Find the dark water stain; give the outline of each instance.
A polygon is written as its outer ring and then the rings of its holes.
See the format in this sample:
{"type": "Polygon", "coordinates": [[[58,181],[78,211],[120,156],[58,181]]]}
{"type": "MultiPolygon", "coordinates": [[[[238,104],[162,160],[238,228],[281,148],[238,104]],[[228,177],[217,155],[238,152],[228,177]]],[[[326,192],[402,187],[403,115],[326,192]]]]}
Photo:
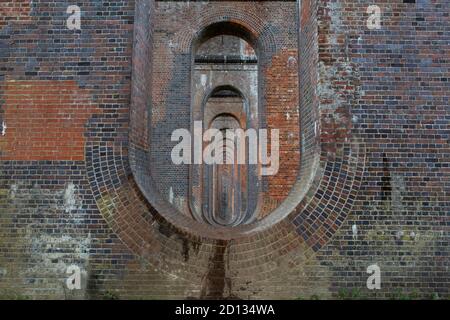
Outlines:
{"type": "Polygon", "coordinates": [[[212,300],[227,299],[239,299],[239,298],[231,294],[232,288],[231,279],[226,276],[228,267],[227,258],[226,260],[229,243],[225,240],[218,240],[215,245],[214,250],[209,259],[208,270],[202,279],[202,282],[200,295],[200,299],[208,299],[212,300]]]}
{"type": "Polygon", "coordinates": [[[175,234],[174,230],[171,229],[170,225],[166,224],[159,224],[158,226],[158,230],[160,233],[168,238],[169,238],[174,234],[175,234]]]}
{"type": "Polygon", "coordinates": [[[182,251],[183,257],[185,262],[188,262],[189,258],[189,241],[187,239],[181,238],[182,244],[182,251]]]}
{"type": "Polygon", "coordinates": [[[171,226],[168,224],[162,223],[158,225],[158,230],[160,233],[168,238],[174,236],[174,239],[180,240],[182,249],[181,250],[181,254],[183,257],[184,262],[188,262],[190,257],[190,253],[191,245],[195,254],[198,254],[200,246],[200,242],[195,242],[187,238],[181,234],[175,229],[171,226]]]}

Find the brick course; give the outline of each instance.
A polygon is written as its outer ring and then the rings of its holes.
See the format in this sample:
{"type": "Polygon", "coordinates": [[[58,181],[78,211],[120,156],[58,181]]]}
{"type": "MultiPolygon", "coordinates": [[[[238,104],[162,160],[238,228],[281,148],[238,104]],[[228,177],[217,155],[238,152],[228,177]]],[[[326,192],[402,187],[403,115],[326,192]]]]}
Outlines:
{"type": "Polygon", "coordinates": [[[36,81],[7,81],[5,85],[4,100],[4,113],[3,120],[7,125],[7,134],[2,140],[3,147],[0,147],[0,160],[84,160],[85,124],[95,111],[100,111],[91,104],[91,97],[80,89],[74,81],[48,81],[38,80],[36,81]]]}
{"type": "Polygon", "coordinates": [[[269,1],[162,2],[158,1],[76,1],[82,11],[82,30],[72,31],[65,29],[66,10],[72,1],[25,1],[4,1],[0,5],[0,123],[6,123],[5,135],[0,135],[0,297],[69,298],[311,298],[350,297],[385,298],[449,296],[448,253],[450,205],[450,110],[448,106],[448,0],[405,2],[401,0],[377,1],[382,11],[382,29],[370,31],[366,25],[368,0],[305,0],[300,3],[269,1]],[[190,49],[202,30],[215,22],[235,23],[248,29],[260,49],[263,114],[267,126],[281,127],[281,137],[292,132],[292,143],[282,139],[281,174],[268,179],[265,195],[267,210],[275,210],[253,225],[216,229],[194,220],[168,203],[165,188],[170,184],[177,186],[176,195],[184,196],[188,170],[166,166],[161,156],[167,134],[179,126],[189,127],[190,49]],[[83,269],[83,290],[71,292],[63,289],[67,266],[77,264],[83,269]],[[379,264],[382,274],[382,290],[369,291],[366,287],[368,265],[379,264]]]}

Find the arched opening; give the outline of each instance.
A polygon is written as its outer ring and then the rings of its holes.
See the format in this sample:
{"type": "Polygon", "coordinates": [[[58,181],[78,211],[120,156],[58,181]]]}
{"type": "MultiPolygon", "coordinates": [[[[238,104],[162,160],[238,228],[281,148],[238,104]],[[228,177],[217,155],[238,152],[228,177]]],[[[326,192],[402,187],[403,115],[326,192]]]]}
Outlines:
{"type": "Polygon", "coordinates": [[[238,120],[232,114],[219,114],[211,123],[209,128],[218,130],[221,134],[222,144],[221,159],[223,163],[208,165],[204,173],[205,197],[206,203],[204,215],[211,224],[216,225],[231,226],[240,224],[246,217],[247,212],[246,208],[247,198],[247,182],[246,165],[239,165],[237,159],[237,151],[236,140],[228,134],[230,130],[241,129],[241,125],[238,120]]]}
{"type": "MultiPolygon", "coordinates": [[[[223,21],[214,23],[201,30],[197,35],[197,39],[193,42],[191,50],[194,54],[202,51],[198,49],[209,40],[217,37],[228,36],[240,39],[248,43],[256,53],[255,55],[258,56],[257,38],[254,34],[238,23],[230,21],[223,21]]],[[[224,51],[220,52],[223,53],[224,51]]]]}
{"type": "MultiPolygon", "coordinates": [[[[193,48],[191,98],[191,117],[194,136],[201,132],[195,132],[195,125],[201,122],[202,135],[209,129],[214,129],[221,133],[223,164],[192,164],[190,170],[189,202],[192,215],[196,220],[218,226],[235,226],[252,222],[257,218],[257,211],[261,185],[256,164],[247,163],[243,164],[238,163],[236,149],[241,147],[236,144],[236,137],[230,138],[227,131],[255,129],[259,129],[258,60],[255,49],[249,41],[253,42],[252,36],[236,24],[217,23],[203,30],[193,48]]],[[[202,152],[207,148],[207,143],[203,141],[202,152]]]]}
{"type": "MultiPolygon", "coordinates": [[[[300,203],[306,203],[317,185],[314,179],[320,176],[320,126],[318,122],[318,101],[314,87],[317,82],[315,68],[317,59],[314,32],[317,28],[301,28],[291,19],[281,22],[264,14],[264,19],[259,19],[257,14],[244,10],[238,12],[228,9],[208,15],[208,10],[192,16],[192,28],[174,26],[170,18],[173,13],[160,9],[147,24],[157,26],[149,38],[148,29],[137,28],[134,55],[137,59],[133,66],[133,85],[130,144],[130,162],[134,177],[140,189],[154,210],[172,224],[189,233],[215,239],[235,239],[268,229],[289,216],[289,220],[303,210],[300,203]],[[249,128],[288,127],[279,136],[285,144],[280,146],[280,165],[280,173],[273,176],[274,184],[266,177],[248,185],[256,185],[257,197],[262,193],[263,201],[258,198],[252,203],[259,203],[252,220],[246,220],[234,228],[212,226],[204,220],[201,210],[203,200],[198,198],[200,185],[198,165],[174,165],[169,159],[174,143],[168,141],[168,132],[181,128],[189,128],[192,135],[195,121],[204,122],[203,110],[214,88],[227,85],[239,89],[246,102],[248,116],[245,120],[249,128]],[[247,42],[255,51],[256,60],[239,64],[249,71],[258,71],[247,73],[247,85],[242,85],[233,77],[214,71],[214,65],[223,65],[227,67],[238,64],[226,54],[223,63],[210,63],[200,55],[198,49],[209,40],[221,36],[234,36],[247,42]],[[292,169],[286,163],[286,158],[293,163],[298,161],[301,165],[292,169]],[[301,30],[300,41],[302,49],[298,55],[298,33],[291,30],[301,30]],[[303,95],[300,102],[294,96],[299,92],[303,95]],[[283,196],[275,199],[270,197],[282,192],[283,196]],[[152,80],[152,91],[145,85],[152,80]],[[280,79],[289,79],[289,84],[281,83],[280,79]],[[286,182],[286,177],[296,183],[286,182]],[[300,86],[297,78],[301,76],[300,86]],[[284,108],[279,107],[282,100],[284,108]],[[296,129],[300,134],[295,136],[296,129]]],[[[212,95],[223,96],[226,94],[218,91],[212,95]]],[[[191,11],[186,13],[186,17],[193,15],[191,11]]]]}

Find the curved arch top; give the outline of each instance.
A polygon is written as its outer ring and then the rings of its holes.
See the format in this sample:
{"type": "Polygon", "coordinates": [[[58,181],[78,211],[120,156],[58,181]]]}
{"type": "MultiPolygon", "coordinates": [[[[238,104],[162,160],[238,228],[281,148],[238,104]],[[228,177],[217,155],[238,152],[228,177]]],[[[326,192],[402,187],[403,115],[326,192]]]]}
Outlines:
{"type": "Polygon", "coordinates": [[[251,44],[260,59],[264,56],[272,56],[280,47],[274,34],[267,27],[267,23],[262,19],[255,15],[228,7],[229,8],[218,8],[211,12],[205,12],[201,19],[193,22],[193,27],[180,30],[176,35],[176,46],[173,50],[180,53],[188,54],[195,51],[200,43],[217,35],[223,33],[223,25],[227,26],[226,30],[229,35],[234,35],[242,38],[251,44]]]}
{"type": "MultiPolygon", "coordinates": [[[[274,53],[281,48],[283,42],[277,41],[267,26],[267,22],[253,14],[228,7],[219,7],[213,11],[202,13],[202,19],[193,20],[194,28],[184,28],[175,34],[175,45],[169,50],[175,54],[188,54],[191,61],[196,48],[205,41],[221,34],[239,36],[251,44],[256,50],[262,68],[270,67],[271,59],[274,53]]],[[[293,193],[274,212],[263,219],[250,225],[240,226],[234,229],[232,233],[234,237],[248,234],[248,232],[262,230],[280,221],[294,211],[296,206],[300,201],[299,195],[306,194],[304,186],[311,183],[311,177],[315,174],[311,171],[299,174],[299,178],[293,188],[293,193]]],[[[136,148],[132,142],[130,150],[132,170],[137,181],[150,203],[165,202],[156,185],[149,168],[144,168],[144,162],[150,163],[149,152],[150,146],[148,141],[144,148],[136,148]],[[136,161],[139,157],[140,165],[136,161]]],[[[225,75],[217,79],[214,84],[208,84],[208,78],[206,84],[191,97],[192,101],[198,100],[204,102],[191,104],[201,106],[199,115],[190,115],[191,121],[202,118],[201,111],[207,99],[217,87],[229,86],[242,89],[239,83],[235,83],[232,77],[225,75]]],[[[190,221],[188,217],[179,214],[171,204],[166,202],[165,208],[170,208],[170,214],[166,217],[173,217],[173,222],[189,221],[186,225],[175,223],[178,227],[195,232],[202,230],[200,234],[205,235],[204,230],[210,228],[206,226],[200,227],[194,222],[190,221]]],[[[264,95],[263,89],[266,85],[265,75],[258,71],[258,77],[262,78],[261,83],[255,82],[259,94],[254,102],[248,101],[247,105],[253,105],[257,108],[253,111],[255,115],[264,114],[261,118],[265,121],[266,111],[260,110],[261,105],[268,103],[263,101],[264,95]]],[[[133,132],[135,128],[140,128],[146,124],[137,125],[138,122],[142,122],[142,117],[133,118],[132,110],[130,138],[134,137],[133,132]]],[[[143,56],[152,57],[151,46],[147,46],[142,53],[137,53],[136,49],[141,49],[135,47],[135,60],[140,60],[143,56]]],[[[226,232],[228,239],[230,231],[225,229],[221,232],[212,228],[208,234],[214,237],[226,232]]],[[[152,111],[148,103],[139,102],[141,107],[135,105],[131,108],[142,108],[142,104],[146,105],[147,119],[151,117],[152,111]]],[[[253,127],[257,129],[261,124],[258,118],[250,115],[249,120],[253,121],[253,127]]],[[[205,82],[201,74],[198,79],[192,79],[192,86],[197,86],[205,82]]],[[[251,92],[243,90],[242,95],[250,100],[251,92]]],[[[147,63],[151,68],[153,62],[150,57],[147,63]]],[[[297,125],[307,131],[310,127],[297,125]]],[[[313,165],[303,168],[318,168],[313,165]]],[[[148,134],[150,141],[151,133],[151,128],[148,134]]],[[[165,217],[165,212],[158,211],[165,217]]],[[[151,96],[147,96],[147,100],[151,100],[151,96]]],[[[134,36],[139,39],[139,33],[134,36]]]]}
{"type": "MultiPolygon", "coordinates": [[[[318,82],[318,45],[317,28],[300,29],[299,44],[304,49],[300,52],[281,49],[293,39],[275,38],[270,30],[281,27],[259,15],[259,11],[249,6],[245,12],[216,2],[203,8],[200,17],[184,15],[184,19],[192,19],[192,28],[185,28],[176,34],[171,46],[159,52],[154,52],[152,42],[159,41],[150,21],[154,21],[155,5],[152,1],[136,0],[135,35],[133,55],[132,92],[130,112],[130,131],[128,147],[106,145],[93,140],[87,143],[87,169],[100,211],[119,238],[137,254],[144,257],[163,270],[177,270],[178,275],[192,280],[195,275],[202,276],[209,263],[207,259],[216,249],[226,245],[234,257],[230,272],[251,272],[261,279],[271,278],[276,270],[275,265],[294,252],[316,252],[333,236],[350,210],[363,172],[365,163],[363,145],[348,134],[344,142],[320,142],[333,131],[329,127],[324,134],[322,127],[329,117],[327,109],[318,110],[321,102],[315,88],[318,82]],[[297,126],[301,128],[301,143],[298,147],[301,154],[298,178],[287,198],[268,215],[259,221],[230,228],[209,226],[183,214],[161,194],[152,171],[154,167],[149,165],[154,149],[150,143],[156,131],[149,123],[158,123],[160,115],[152,113],[159,102],[153,98],[160,93],[151,79],[159,79],[161,88],[170,85],[173,79],[165,80],[164,74],[158,74],[153,59],[154,54],[160,57],[168,52],[173,55],[173,61],[190,64],[192,60],[188,53],[197,33],[209,25],[225,21],[240,23],[257,35],[267,61],[258,57],[265,71],[264,76],[286,65],[293,52],[298,61],[301,99],[297,126]],[[174,253],[185,243],[199,249],[197,259],[187,261],[174,253]],[[250,257],[244,255],[249,246],[260,248],[260,254],[250,257]],[[114,163],[117,154],[128,154],[129,163],[114,163]],[[115,205],[109,205],[109,199],[121,199],[115,205]],[[250,263],[261,271],[250,270],[250,263]],[[187,268],[179,268],[180,263],[187,268]]],[[[314,6],[304,9],[303,16],[316,14],[314,6]]],[[[190,68],[178,70],[175,74],[189,76],[190,68]]],[[[184,99],[184,95],[170,101],[173,105],[184,99]]],[[[189,91],[189,83],[184,88],[189,91]]],[[[270,103],[266,102],[266,107],[270,108],[270,103]]]]}

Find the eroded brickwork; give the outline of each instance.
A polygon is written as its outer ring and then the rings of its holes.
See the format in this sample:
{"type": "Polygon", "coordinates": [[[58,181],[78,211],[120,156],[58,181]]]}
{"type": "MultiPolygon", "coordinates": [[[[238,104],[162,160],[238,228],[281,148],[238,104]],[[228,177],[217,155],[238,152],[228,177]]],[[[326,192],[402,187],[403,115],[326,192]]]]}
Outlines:
{"type": "Polygon", "coordinates": [[[149,298],[319,298],[342,297],[393,298],[416,297],[449,297],[450,135],[448,36],[449,3],[445,0],[417,0],[415,4],[397,0],[377,2],[382,12],[381,30],[368,30],[366,9],[374,2],[362,0],[304,0],[299,3],[236,1],[189,2],[121,1],[76,1],[82,10],[81,31],[66,29],[67,10],[72,1],[22,1],[0,2],[0,298],[149,298]],[[265,190],[266,210],[276,209],[256,224],[229,229],[214,229],[178,212],[169,202],[165,183],[173,183],[175,195],[184,195],[188,170],[166,168],[152,145],[155,141],[170,146],[170,128],[189,127],[189,102],[190,46],[204,27],[220,22],[239,24],[251,33],[264,52],[260,57],[264,115],[267,126],[280,126],[282,141],[280,175],[270,178],[265,190]],[[70,291],[65,286],[66,272],[69,265],[78,265],[83,271],[82,290],[70,291]],[[374,263],[381,267],[381,290],[367,290],[367,267],[374,263]]]}

